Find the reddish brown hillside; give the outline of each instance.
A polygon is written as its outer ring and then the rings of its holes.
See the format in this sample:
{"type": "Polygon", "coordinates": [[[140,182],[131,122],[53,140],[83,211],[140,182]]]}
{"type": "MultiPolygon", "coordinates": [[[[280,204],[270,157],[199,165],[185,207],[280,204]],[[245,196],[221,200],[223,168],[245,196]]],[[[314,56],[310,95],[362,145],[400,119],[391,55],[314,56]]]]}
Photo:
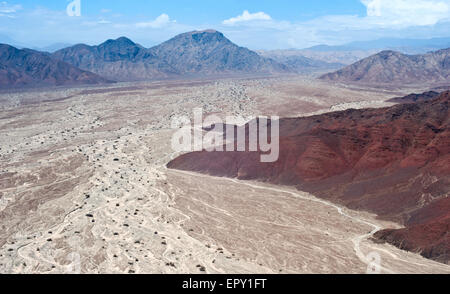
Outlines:
{"type": "Polygon", "coordinates": [[[422,251],[425,256],[443,261],[450,261],[447,252],[449,242],[445,238],[442,244],[440,231],[448,232],[450,210],[444,210],[444,216],[435,218],[440,202],[448,196],[450,189],[450,131],[449,110],[450,92],[445,92],[438,99],[412,104],[404,104],[382,109],[349,110],[305,118],[285,119],[280,120],[280,159],[274,163],[261,163],[259,152],[196,152],[183,155],[168,164],[169,168],[193,171],[219,176],[236,177],[241,179],[266,181],[271,183],[295,186],[299,189],[313,193],[318,196],[343,204],[354,209],[362,209],[377,213],[381,217],[405,223],[413,233],[398,231],[378,236],[383,239],[395,244],[411,244],[405,249],[422,251]],[[436,227],[434,237],[427,235],[425,243],[418,238],[426,225],[436,227]],[[425,213],[432,216],[421,219],[425,213]]]}

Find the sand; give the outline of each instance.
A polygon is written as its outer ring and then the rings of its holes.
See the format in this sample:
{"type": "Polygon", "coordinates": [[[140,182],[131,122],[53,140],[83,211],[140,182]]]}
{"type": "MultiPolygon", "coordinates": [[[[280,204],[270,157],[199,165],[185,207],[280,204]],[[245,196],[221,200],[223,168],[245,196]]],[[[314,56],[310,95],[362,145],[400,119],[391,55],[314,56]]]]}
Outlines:
{"type": "Polygon", "coordinates": [[[370,233],[378,228],[395,227],[399,225],[378,221],[374,215],[351,211],[313,200],[314,196],[280,187],[266,186],[262,184],[233,181],[166,170],[165,165],[180,153],[171,150],[172,118],[182,115],[192,116],[192,108],[202,107],[207,114],[243,116],[260,115],[298,116],[349,108],[390,106],[384,101],[403,93],[368,89],[353,89],[298,77],[272,79],[228,79],[216,81],[181,81],[123,84],[92,88],[58,88],[0,94],[0,273],[367,273],[371,251],[378,252],[381,258],[380,270],[387,273],[450,273],[450,267],[423,258],[416,254],[403,252],[391,246],[376,244],[370,240],[370,233]]]}

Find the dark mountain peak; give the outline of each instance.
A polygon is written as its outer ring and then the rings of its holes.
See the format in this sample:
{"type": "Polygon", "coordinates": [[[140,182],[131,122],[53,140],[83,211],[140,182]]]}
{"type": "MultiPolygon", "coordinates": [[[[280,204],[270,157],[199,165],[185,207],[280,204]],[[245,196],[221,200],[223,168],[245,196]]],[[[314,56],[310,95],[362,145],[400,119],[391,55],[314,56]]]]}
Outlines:
{"type": "Polygon", "coordinates": [[[114,41],[121,43],[133,45],[136,45],[133,41],[126,37],[123,36],[118,38],[114,41]]]}
{"type": "Polygon", "coordinates": [[[406,55],[399,52],[391,50],[385,50],[383,51],[382,51],[377,54],[373,55],[373,57],[378,58],[387,59],[391,57],[405,56],[403,55],[406,55]]]}
{"type": "Polygon", "coordinates": [[[210,33],[217,34],[215,33],[221,34],[223,34],[218,31],[213,29],[205,29],[207,30],[195,31],[193,32],[202,33],[210,33]]]}
{"type": "Polygon", "coordinates": [[[383,56],[396,55],[402,55],[402,53],[392,50],[384,50],[382,51],[375,55],[383,56]]]}
{"type": "Polygon", "coordinates": [[[146,49],[135,43],[129,39],[125,37],[121,37],[115,40],[110,39],[96,47],[97,54],[106,61],[112,62],[121,61],[125,60],[134,62],[137,61],[141,61],[146,54],[146,49]]]}
{"type": "Polygon", "coordinates": [[[133,42],[133,41],[126,37],[120,37],[120,38],[113,40],[114,39],[110,39],[99,45],[98,47],[111,47],[115,46],[122,47],[136,47],[137,45],[137,44],[133,42]]]}
{"type": "Polygon", "coordinates": [[[202,36],[209,35],[224,36],[222,33],[213,29],[206,29],[208,30],[193,31],[182,34],[180,35],[193,36],[202,36]]]}
{"type": "Polygon", "coordinates": [[[225,37],[222,33],[211,29],[200,31],[194,31],[185,33],[178,35],[164,43],[178,43],[181,45],[186,45],[190,44],[194,46],[200,46],[216,44],[232,44],[232,42],[225,37]]]}

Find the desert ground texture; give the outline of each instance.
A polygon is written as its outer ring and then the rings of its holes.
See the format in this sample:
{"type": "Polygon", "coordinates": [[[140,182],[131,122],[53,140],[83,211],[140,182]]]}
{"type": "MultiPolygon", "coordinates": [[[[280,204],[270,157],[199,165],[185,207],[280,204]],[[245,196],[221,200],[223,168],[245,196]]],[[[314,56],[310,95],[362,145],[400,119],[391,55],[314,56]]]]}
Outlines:
{"type": "Polygon", "coordinates": [[[333,85],[301,77],[229,79],[205,81],[175,81],[117,84],[97,87],[59,88],[0,93],[0,273],[277,273],[365,273],[375,268],[382,273],[450,273],[450,267],[372,240],[372,233],[385,228],[397,228],[398,224],[378,220],[375,215],[347,209],[292,189],[260,183],[213,177],[166,169],[166,164],[180,154],[171,149],[171,138],[176,130],[171,128],[171,121],[178,116],[192,116],[193,109],[199,107],[207,114],[214,114],[220,117],[235,116],[277,115],[284,117],[296,117],[352,108],[380,107],[389,106],[388,99],[424,89],[403,89],[387,91],[333,85]]]}

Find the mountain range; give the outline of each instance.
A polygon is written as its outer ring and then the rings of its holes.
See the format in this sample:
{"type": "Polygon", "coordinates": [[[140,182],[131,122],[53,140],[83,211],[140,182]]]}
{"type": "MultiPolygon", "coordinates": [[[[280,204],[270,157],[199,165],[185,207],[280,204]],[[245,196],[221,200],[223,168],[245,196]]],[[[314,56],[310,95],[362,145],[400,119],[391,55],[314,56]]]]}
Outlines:
{"type": "Polygon", "coordinates": [[[72,85],[91,84],[108,83],[108,80],[93,73],[86,71],[80,69],[62,61],[56,60],[47,54],[28,49],[21,50],[5,44],[0,44],[0,88],[9,88],[29,86],[51,86],[72,85]]]}
{"type": "MultiPolygon", "coordinates": [[[[383,51],[361,60],[346,67],[332,57],[334,53],[323,46],[307,49],[318,54],[326,53],[322,59],[305,57],[304,50],[259,51],[258,53],[234,44],[221,33],[214,30],[204,30],[181,34],[157,46],[146,48],[125,37],[107,41],[95,46],[80,44],[61,49],[53,53],[43,52],[27,49],[19,49],[3,44],[0,58],[1,72],[1,84],[3,88],[36,85],[51,85],[95,84],[110,81],[140,81],[160,79],[202,77],[265,76],[300,73],[321,73],[341,69],[335,72],[324,75],[320,79],[338,82],[352,83],[401,85],[417,83],[430,84],[447,83],[450,79],[450,49],[445,49],[420,55],[408,55],[394,51],[383,51]]],[[[345,56],[346,51],[341,52],[345,56]]]]}
{"type": "Polygon", "coordinates": [[[361,60],[353,64],[338,71],[321,76],[321,80],[327,80],[339,82],[354,83],[379,84],[397,84],[401,85],[410,84],[417,84],[448,83],[450,80],[450,48],[421,55],[408,55],[393,51],[384,51],[361,60]]]}
{"type": "Polygon", "coordinates": [[[253,51],[236,45],[226,38],[222,33],[212,30],[197,31],[181,34],[157,46],[147,49],[124,37],[114,40],[109,40],[98,46],[77,45],[57,51],[52,56],[57,59],[64,61],[82,69],[87,70],[116,81],[130,81],[178,77],[224,75],[249,74],[264,75],[278,73],[287,73],[291,72],[288,67],[267,58],[263,58],[253,51]]]}
{"type": "MultiPolygon", "coordinates": [[[[301,190],[357,210],[364,210],[376,213],[379,217],[404,224],[407,229],[381,231],[376,236],[381,240],[386,241],[405,249],[421,253],[426,257],[446,263],[450,262],[450,236],[449,232],[450,220],[449,199],[450,182],[450,92],[444,92],[437,98],[415,103],[400,104],[389,108],[376,109],[348,110],[309,117],[280,119],[280,155],[278,161],[271,163],[261,163],[260,158],[262,152],[211,152],[203,151],[184,154],[169,163],[168,168],[191,171],[246,180],[257,180],[282,185],[294,186],[301,190]]],[[[244,125],[248,141],[248,131],[249,125],[244,125]]]]}
{"type": "Polygon", "coordinates": [[[181,34],[157,46],[150,48],[145,48],[125,37],[107,41],[97,46],[92,46],[80,44],[61,49],[53,53],[43,52],[27,49],[19,49],[6,45],[2,45],[0,58],[1,72],[1,87],[35,86],[89,84],[104,83],[110,81],[140,81],[156,79],[222,76],[253,75],[265,76],[269,75],[294,73],[293,69],[286,65],[277,62],[269,58],[265,58],[250,50],[236,45],[229,40],[221,33],[214,30],[205,30],[181,34]]]}
{"type": "Polygon", "coordinates": [[[166,78],[176,74],[175,70],[148,50],[124,37],[114,40],[109,40],[97,46],[89,46],[84,44],[80,44],[59,50],[52,54],[52,58],[66,62],[74,66],[97,74],[116,81],[125,81],[146,80],[156,78],[166,78]]]}

